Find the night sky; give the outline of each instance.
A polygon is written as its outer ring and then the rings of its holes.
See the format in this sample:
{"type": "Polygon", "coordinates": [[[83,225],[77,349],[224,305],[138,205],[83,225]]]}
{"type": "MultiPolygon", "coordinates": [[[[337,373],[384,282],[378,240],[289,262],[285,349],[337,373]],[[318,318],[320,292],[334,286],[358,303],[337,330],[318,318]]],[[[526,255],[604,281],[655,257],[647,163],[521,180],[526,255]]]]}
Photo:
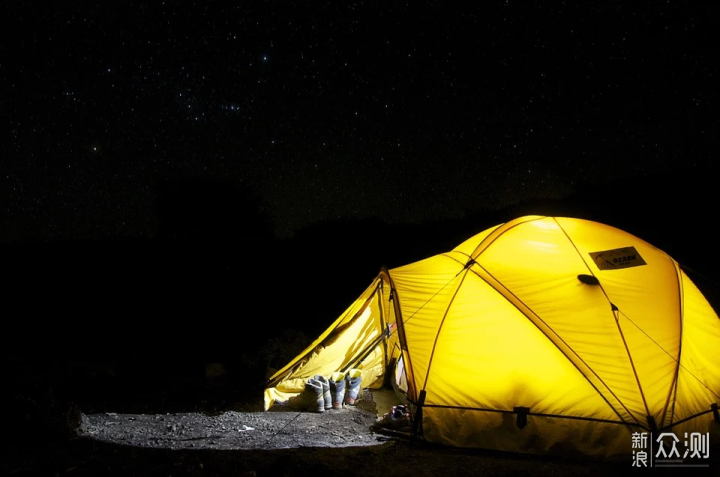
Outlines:
{"type": "Polygon", "coordinates": [[[422,8],[391,2],[310,2],[314,8],[295,2],[156,2],[73,2],[73,7],[45,2],[11,2],[2,17],[14,30],[2,47],[0,111],[5,136],[0,181],[0,241],[156,236],[158,232],[157,201],[159,182],[178,179],[219,181],[255,195],[281,238],[319,220],[377,217],[393,225],[464,216],[480,209],[498,209],[526,199],[566,197],[580,184],[631,180],[659,172],[670,174],[711,166],[717,159],[719,140],[717,19],[709,4],[693,7],[681,2],[649,2],[643,5],[608,2],[582,9],[555,2],[529,8],[508,0],[490,7],[457,9],[438,1],[422,8]]]}

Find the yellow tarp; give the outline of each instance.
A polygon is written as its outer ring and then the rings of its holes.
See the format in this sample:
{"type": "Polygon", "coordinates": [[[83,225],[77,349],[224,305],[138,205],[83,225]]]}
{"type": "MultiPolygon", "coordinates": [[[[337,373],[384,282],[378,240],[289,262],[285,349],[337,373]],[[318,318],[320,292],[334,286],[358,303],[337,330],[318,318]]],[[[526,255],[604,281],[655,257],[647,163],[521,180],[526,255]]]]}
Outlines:
{"type": "Polygon", "coordinates": [[[546,453],[569,449],[606,457],[632,453],[631,432],[659,429],[705,432],[713,430],[711,406],[720,402],[720,318],[673,258],[641,239],[613,227],[581,219],[526,216],[481,232],[449,252],[384,272],[348,310],[318,340],[274,377],[275,381],[266,391],[266,407],[301,391],[305,380],[315,374],[327,375],[356,359],[397,318],[397,328],[385,345],[378,344],[363,364],[363,386],[378,386],[391,365],[401,352],[408,379],[408,400],[417,405],[423,390],[422,433],[428,441],[457,446],[546,453]],[[526,426],[517,426],[518,412],[528,411],[526,426]]]}
{"type": "Polygon", "coordinates": [[[303,391],[306,380],[318,374],[328,376],[334,372],[346,370],[350,366],[360,369],[363,387],[380,387],[385,370],[385,343],[381,341],[374,346],[383,330],[383,313],[387,313],[386,304],[382,297],[382,280],[378,279],[313,343],[294,359],[270,378],[271,385],[265,391],[264,406],[267,411],[276,401],[282,402],[303,391]]]}

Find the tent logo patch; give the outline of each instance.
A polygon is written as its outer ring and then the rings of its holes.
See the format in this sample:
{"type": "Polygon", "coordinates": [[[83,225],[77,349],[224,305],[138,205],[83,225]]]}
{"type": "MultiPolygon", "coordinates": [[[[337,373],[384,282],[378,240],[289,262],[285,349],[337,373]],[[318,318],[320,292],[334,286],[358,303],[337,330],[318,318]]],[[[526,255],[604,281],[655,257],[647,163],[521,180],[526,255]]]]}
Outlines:
{"type": "Polygon", "coordinates": [[[645,265],[647,264],[634,247],[626,247],[622,248],[604,251],[588,253],[600,270],[606,270],[621,269],[645,265]]]}

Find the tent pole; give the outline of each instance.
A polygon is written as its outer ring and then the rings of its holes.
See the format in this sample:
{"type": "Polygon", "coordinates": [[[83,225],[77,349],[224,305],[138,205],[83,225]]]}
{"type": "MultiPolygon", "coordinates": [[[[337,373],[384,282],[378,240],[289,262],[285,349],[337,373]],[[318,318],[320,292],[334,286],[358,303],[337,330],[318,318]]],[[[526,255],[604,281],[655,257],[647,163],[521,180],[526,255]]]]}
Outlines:
{"type": "Polygon", "coordinates": [[[339,371],[344,372],[350,369],[358,366],[368,357],[375,348],[389,336],[388,330],[386,329],[362,351],[362,353],[359,358],[355,361],[349,363],[339,371]]]}
{"type": "Polygon", "coordinates": [[[420,392],[418,401],[416,407],[415,413],[413,419],[412,425],[411,440],[417,440],[418,436],[418,431],[422,417],[422,408],[424,404],[426,395],[426,392],[423,388],[420,392]]]}

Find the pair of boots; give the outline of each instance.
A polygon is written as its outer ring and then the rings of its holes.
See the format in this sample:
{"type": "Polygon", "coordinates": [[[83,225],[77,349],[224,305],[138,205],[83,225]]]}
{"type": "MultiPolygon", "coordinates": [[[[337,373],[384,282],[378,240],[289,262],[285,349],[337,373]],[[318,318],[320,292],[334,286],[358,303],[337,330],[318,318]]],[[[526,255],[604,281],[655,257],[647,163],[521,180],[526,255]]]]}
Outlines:
{"type": "Polygon", "coordinates": [[[323,412],[330,409],[341,409],[344,404],[354,406],[361,386],[361,372],[357,369],[351,369],[345,374],[338,372],[333,373],[329,379],[321,375],[316,375],[306,381],[304,391],[298,395],[290,398],[288,402],[290,407],[297,410],[315,412],[323,412]]]}
{"type": "MultiPolygon", "coordinates": [[[[354,406],[358,396],[361,384],[361,373],[359,369],[352,368],[346,374],[339,372],[334,372],[331,376],[329,381],[331,394],[331,407],[334,409],[341,409],[344,405],[354,406]]],[[[327,401],[326,406],[327,409],[327,401]]]]}

